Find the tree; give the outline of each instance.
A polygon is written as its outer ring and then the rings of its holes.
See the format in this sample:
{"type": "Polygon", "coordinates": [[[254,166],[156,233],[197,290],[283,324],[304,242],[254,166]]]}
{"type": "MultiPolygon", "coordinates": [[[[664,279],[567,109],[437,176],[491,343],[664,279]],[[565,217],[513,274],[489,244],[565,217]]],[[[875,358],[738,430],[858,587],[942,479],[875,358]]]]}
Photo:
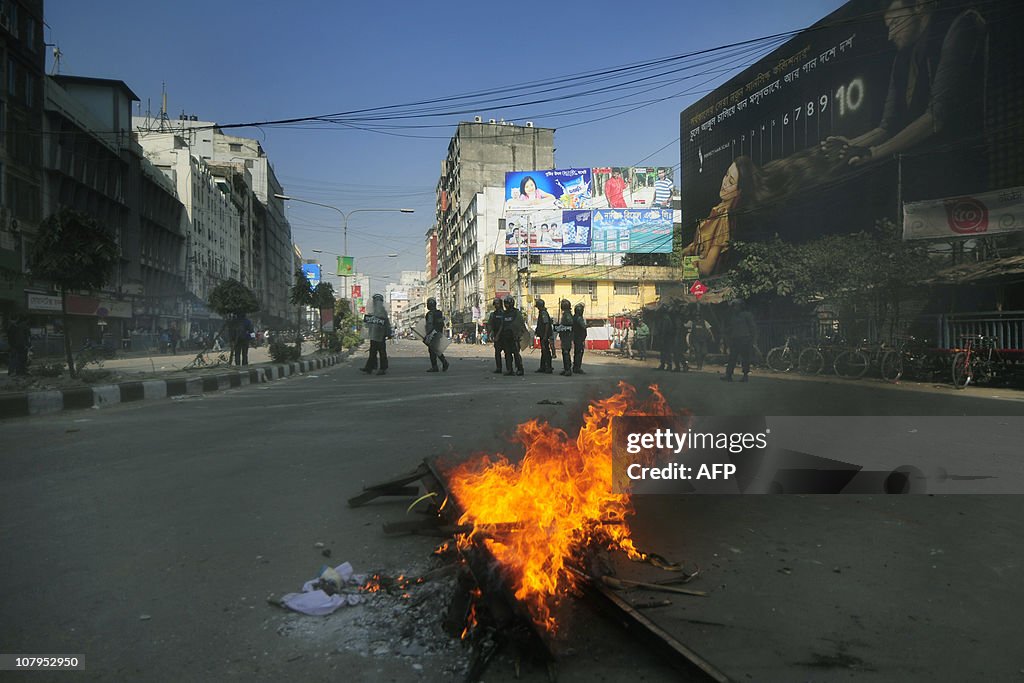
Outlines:
{"type": "Polygon", "coordinates": [[[33,276],[50,281],[56,285],[61,294],[65,352],[70,375],[77,378],[78,372],[73,359],[69,317],[67,311],[67,293],[71,290],[91,290],[100,289],[108,283],[114,274],[120,253],[116,237],[88,214],[68,208],[63,208],[43,221],[29,257],[29,268],[33,276]]]}
{"type": "Polygon", "coordinates": [[[289,298],[290,303],[297,306],[297,323],[296,344],[301,347],[302,337],[302,314],[303,308],[313,305],[313,295],[314,291],[310,282],[306,275],[301,269],[297,269],[294,274],[295,279],[291,288],[289,298]]]}
{"type": "Polygon", "coordinates": [[[319,323],[318,328],[322,348],[324,344],[322,310],[326,308],[333,311],[335,304],[335,294],[331,283],[321,281],[312,292],[312,304],[317,310],[319,323]]]}
{"type": "Polygon", "coordinates": [[[208,302],[211,309],[223,316],[230,315],[240,317],[259,310],[259,302],[255,294],[246,286],[234,279],[229,279],[221,282],[211,291],[208,302]]]}

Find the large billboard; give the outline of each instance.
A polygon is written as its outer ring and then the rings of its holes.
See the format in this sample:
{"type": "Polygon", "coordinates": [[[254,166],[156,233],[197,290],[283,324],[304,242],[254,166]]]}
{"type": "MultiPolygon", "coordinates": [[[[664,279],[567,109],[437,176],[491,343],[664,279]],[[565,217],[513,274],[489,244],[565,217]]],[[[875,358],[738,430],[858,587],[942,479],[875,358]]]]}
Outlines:
{"type": "Polygon", "coordinates": [[[593,194],[590,205],[593,209],[608,208],[672,208],[671,200],[674,183],[674,170],[669,167],[615,167],[609,166],[593,168],[593,194]]]}
{"type": "Polygon", "coordinates": [[[566,211],[558,209],[546,209],[533,211],[506,211],[505,228],[505,254],[525,253],[540,254],[591,252],[591,212],[583,210],[577,211],[566,211]]]}
{"type": "Polygon", "coordinates": [[[974,194],[1024,185],[1023,145],[1020,130],[1022,54],[1015,43],[1024,26],[1024,2],[898,1],[886,5],[873,0],[853,0],[681,113],[681,175],[684,253],[698,256],[701,275],[721,273],[730,263],[729,244],[733,239],[756,240],[779,234],[783,239],[804,240],[823,234],[870,229],[879,218],[902,219],[902,203],[974,194]]]}
{"type": "Polygon", "coordinates": [[[590,168],[572,168],[510,172],[506,173],[505,211],[548,209],[558,208],[565,209],[584,209],[590,207],[592,177],[590,168]]]}
{"type": "Polygon", "coordinates": [[[592,251],[611,253],[671,253],[673,244],[673,212],[669,209],[601,209],[592,211],[592,251]]]}

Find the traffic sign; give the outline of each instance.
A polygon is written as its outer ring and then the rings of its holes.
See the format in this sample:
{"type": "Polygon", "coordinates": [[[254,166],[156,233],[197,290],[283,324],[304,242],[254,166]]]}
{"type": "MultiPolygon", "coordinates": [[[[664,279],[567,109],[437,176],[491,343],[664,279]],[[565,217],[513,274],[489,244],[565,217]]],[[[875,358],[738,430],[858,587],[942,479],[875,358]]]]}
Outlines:
{"type": "Polygon", "coordinates": [[[706,286],[697,279],[689,289],[689,292],[695,296],[698,300],[709,290],[706,286]]]}

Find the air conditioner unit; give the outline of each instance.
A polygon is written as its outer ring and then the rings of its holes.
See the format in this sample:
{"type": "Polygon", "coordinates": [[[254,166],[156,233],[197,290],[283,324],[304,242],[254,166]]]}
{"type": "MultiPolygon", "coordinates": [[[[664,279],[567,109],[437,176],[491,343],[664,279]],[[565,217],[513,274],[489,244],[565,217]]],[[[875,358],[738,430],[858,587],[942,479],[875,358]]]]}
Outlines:
{"type": "Polygon", "coordinates": [[[489,120],[489,124],[493,124],[492,125],[496,123],[496,120],[492,118],[490,119],[489,120]]]}
{"type": "Polygon", "coordinates": [[[482,123],[482,117],[480,116],[475,116],[474,118],[474,122],[478,123],[482,123]]]}
{"type": "Polygon", "coordinates": [[[525,125],[526,127],[530,128],[534,127],[534,123],[531,121],[527,121],[525,125]]]}

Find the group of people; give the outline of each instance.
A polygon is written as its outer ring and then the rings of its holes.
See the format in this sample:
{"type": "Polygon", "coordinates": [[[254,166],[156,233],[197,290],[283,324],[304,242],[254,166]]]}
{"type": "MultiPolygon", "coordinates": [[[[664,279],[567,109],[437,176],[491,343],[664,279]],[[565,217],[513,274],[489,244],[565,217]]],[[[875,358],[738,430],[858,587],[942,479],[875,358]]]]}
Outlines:
{"type": "MultiPolygon", "coordinates": [[[[552,374],[554,353],[556,349],[556,335],[561,347],[563,369],[560,375],[586,374],[581,365],[586,346],[587,324],[584,315],[584,306],[581,302],[573,308],[569,300],[562,300],[556,319],[547,311],[545,301],[539,298],[534,301],[537,309],[537,323],[532,336],[539,340],[541,355],[540,367],[534,372],[552,374]]],[[[501,371],[502,340],[500,331],[505,322],[505,315],[498,310],[515,310],[513,297],[507,295],[503,302],[495,298],[495,311],[491,317],[491,326],[500,325],[495,348],[496,373],[501,371]]],[[[506,375],[510,374],[509,348],[514,348],[518,375],[524,374],[519,350],[521,342],[506,335],[504,347],[506,356],[506,375]]],[[[512,332],[526,325],[512,325],[512,332]]]]}
{"type": "MultiPolygon", "coordinates": [[[[692,351],[697,370],[702,370],[707,355],[713,344],[711,327],[698,306],[677,305],[667,306],[651,314],[654,339],[658,344],[660,353],[658,370],[664,371],[687,372],[690,368],[687,356],[692,351]]],[[[650,326],[641,318],[634,318],[624,332],[621,345],[623,355],[645,361],[652,334],[650,326]]]]}

